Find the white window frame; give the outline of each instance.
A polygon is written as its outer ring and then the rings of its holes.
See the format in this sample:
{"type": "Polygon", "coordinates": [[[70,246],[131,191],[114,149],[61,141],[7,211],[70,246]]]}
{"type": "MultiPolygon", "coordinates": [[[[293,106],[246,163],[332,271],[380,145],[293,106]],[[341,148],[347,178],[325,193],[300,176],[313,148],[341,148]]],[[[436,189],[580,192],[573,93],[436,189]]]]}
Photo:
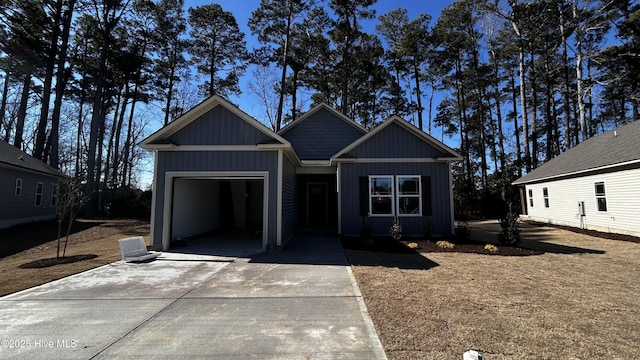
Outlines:
{"type": "Polygon", "coordinates": [[[422,192],[421,175],[396,175],[395,178],[396,194],[396,198],[395,200],[397,212],[397,216],[402,217],[418,217],[422,216],[422,192]],[[414,214],[411,213],[403,214],[400,213],[400,198],[418,198],[418,213],[414,214]],[[401,194],[400,189],[400,180],[401,178],[405,179],[408,178],[417,180],[418,188],[418,194],[401,194]]]}
{"type": "Polygon", "coordinates": [[[594,189],[595,203],[596,211],[600,213],[607,213],[608,211],[608,207],[606,186],[606,182],[604,181],[595,181],[593,189],[594,189]],[[604,190],[604,194],[599,195],[597,192],[596,187],[600,184],[602,184],[604,190]],[[605,210],[600,210],[599,203],[599,199],[604,199],[605,201],[605,210]]]}
{"type": "Polygon", "coordinates": [[[34,206],[39,207],[41,207],[43,202],[43,190],[44,192],[43,183],[41,182],[36,182],[35,194],[34,201],[34,206]],[[38,204],[38,200],[39,198],[39,202],[38,204]]]}
{"type": "Polygon", "coordinates": [[[50,202],[50,206],[52,207],[56,207],[57,205],[57,186],[55,183],[51,183],[51,189],[52,189],[50,202]]]}
{"type": "Polygon", "coordinates": [[[543,187],[543,194],[544,206],[545,208],[549,208],[550,207],[549,200],[549,194],[548,187],[543,187]]]}
{"type": "Polygon", "coordinates": [[[534,207],[533,194],[533,189],[529,188],[528,190],[529,202],[529,207],[533,208],[534,207]]]}
{"type": "Polygon", "coordinates": [[[23,181],[21,178],[17,178],[15,183],[14,196],[22,196],[22,193],[23,181]]]}
{"type": "Polygon", "coordinates": [[[383,217],[394,216],[395,212],[395,196],[394,175],[369,175],[368,190],[369,216],[374,217],[383,217]],[[389,198],[391,205],[391,212],[384,214],[374,214],[372,207],[372,201],[374,197],[383,198],[389,198]],[[372,194],[372,187],[374,179],[385,179],[385,178],[390,180],[390,186],[391,194],[372,194]]]}

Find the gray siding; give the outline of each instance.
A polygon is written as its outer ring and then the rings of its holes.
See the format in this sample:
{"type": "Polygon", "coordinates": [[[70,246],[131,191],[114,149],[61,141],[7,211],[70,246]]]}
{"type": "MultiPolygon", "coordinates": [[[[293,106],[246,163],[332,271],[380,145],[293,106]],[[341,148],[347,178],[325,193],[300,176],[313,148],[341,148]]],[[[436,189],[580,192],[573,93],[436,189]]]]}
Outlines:
{"type": "MultiPolygon", "coordinates": [[[[359,181],[359,176],[380,175],[418,175],[431,177],[431,201],[432,216],[412,217],[399,217],[405,235],[419,236],[423,234],[424,227],[428,220],[431,224],[433,234],[450,234],[452,221],[451,214],[449,172],[447,163],[342,163],[340,170],[341,232],[345,235],[356,235],[360,233],[362,221],[359,209],[360,200],[359,181]]],[[[369,217],[373,234],[386,235],[388,233],[394,217],[369,217]]]]}
{"type": "Polygon", "coordinates": [[[217,106],[206,113],[169,137],[172,142],[179,145],[252,145],[272,141],[270,137],[222,106],[217,106]]]}
{"type": "Polygon", "coordinates": [[[343,157],[368,158],[432,158],[440,156],[442,153],[437,149],[431,146],[415,135],[395,123],[390,125],[364,142],[348,153],[343,157]]]}
{"type": "Polygon", "coordinates": [[[290,129],[281,134],[284,138],[291,142],[299,158],[303,160],[327,160],[353,142],[357,139],[364,135],[364,132],[354,127],[332,113],[325,109],[320,109],[290,129]]]}
{"type": "Polygon", "coordinates": [[[296,171],[295,166],[291,163],[287,157],[284,157],[283,166],[283,177],[282,222],[282,238],[283,244],[293,236],[295,223],[296,223],[296,209],[297,201],[296,196],[297,192],[296,183],[296,171]]]}
{"type": "Polygon", "coordinates": [[[277,177],[278,155],[277,151],[253,151],[231,152],[164,152],[160,151],[158,155],[155,181],[156,187],[155,219],[152,243],[155,245],[162,244],[163,214],[165,185],[165,173],[169,171],[187,171],[191,172],[202,171],[269,171],[268,224],[268,245],[276,245],[277,241],[276,226],[276,218],[277,177]]]}
{"type": "Polygon", "coordinates": [[[58,179],[54,177],[45,176],[34,173],[28,173],[0,167],[0,228],[20,223],[29,222],[35,220],[55,219],[56,208],[51,203],[53,188],[52,184],[57,184],[58,179]],[[42,202],[42,206],[35,206],[36,183],[41,181],[43,185],[42,202]],[[15,185],[18,178],[22,179],[22,192],[20,196],[15,196],[15,185]]]}

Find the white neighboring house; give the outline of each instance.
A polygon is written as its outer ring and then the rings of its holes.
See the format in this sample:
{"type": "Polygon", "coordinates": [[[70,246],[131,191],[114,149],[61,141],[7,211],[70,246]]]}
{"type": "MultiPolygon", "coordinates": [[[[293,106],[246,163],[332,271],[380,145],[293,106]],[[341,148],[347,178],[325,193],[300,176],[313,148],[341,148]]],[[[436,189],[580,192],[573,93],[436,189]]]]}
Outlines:
{"type": "Polygon", "coordinates": [[[587,140],[546,163],[512,183],[521,187],[522,218],[545,223],[570,226],[599,231],[640,236],[640,121],[636,121],[587,140]]]}

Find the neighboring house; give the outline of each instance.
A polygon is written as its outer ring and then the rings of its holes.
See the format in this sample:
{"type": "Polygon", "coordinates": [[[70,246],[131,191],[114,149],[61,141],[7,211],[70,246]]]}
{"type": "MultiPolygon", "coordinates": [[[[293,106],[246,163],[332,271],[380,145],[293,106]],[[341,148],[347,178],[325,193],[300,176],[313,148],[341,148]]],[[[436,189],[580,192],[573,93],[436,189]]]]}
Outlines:
{"type": "Polygon", "coordinates": [[[587,140],[544,164],[512,183],[521,186],[521,196],[524,218],[536,221],[602,231],[640,236],[640,121],[636,121],[619,128],[602,134],[587,140]]]}
{"type": "Polygon", "coordinates": [[[395,214],[399,217],[405,235],[422,235],[427,225],[433,234],[451,234],[453,230],[453,210],[450,163],[462,159],[456,152],[398,117],[393,117],[368,132],[353,121],[326,105],[317,106],[277,133],[271,130],[222,98],[214,96],[201,103],[173,122],[162,128],[140,143],[141,147],[155,152],[154,188],[152,201],[151,236],[153,246],[168,249],[172,240],[233,228],[249,229],[262,236],[263,249],[277,248],[285,244],[298,228],[322,229],[345,235],[358,235],[366,219],[373,234],[388,234],[395,214]]]}
{"type": "Polygon", "coordinates": [[[37,221],[56,219],[56,189],[60,178],[64,176],[57,170],[0,139],[0,228],[5,228],[15,225],[37,221]]]}

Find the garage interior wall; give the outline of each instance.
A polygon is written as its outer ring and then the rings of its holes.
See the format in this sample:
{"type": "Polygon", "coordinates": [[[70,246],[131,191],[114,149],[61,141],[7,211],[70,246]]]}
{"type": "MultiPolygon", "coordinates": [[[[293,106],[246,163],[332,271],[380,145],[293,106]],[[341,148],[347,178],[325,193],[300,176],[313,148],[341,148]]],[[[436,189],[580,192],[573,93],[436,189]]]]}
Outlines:
{"type": "Polygon", "coordinates": [[[237,179],[229,180],[207,179],[175,179],[173,195],[173,209],[171,239],[184,238],[229,229],[245,229],[255,231],[263,231],[263,180],[247,180],[237,179]]]}

